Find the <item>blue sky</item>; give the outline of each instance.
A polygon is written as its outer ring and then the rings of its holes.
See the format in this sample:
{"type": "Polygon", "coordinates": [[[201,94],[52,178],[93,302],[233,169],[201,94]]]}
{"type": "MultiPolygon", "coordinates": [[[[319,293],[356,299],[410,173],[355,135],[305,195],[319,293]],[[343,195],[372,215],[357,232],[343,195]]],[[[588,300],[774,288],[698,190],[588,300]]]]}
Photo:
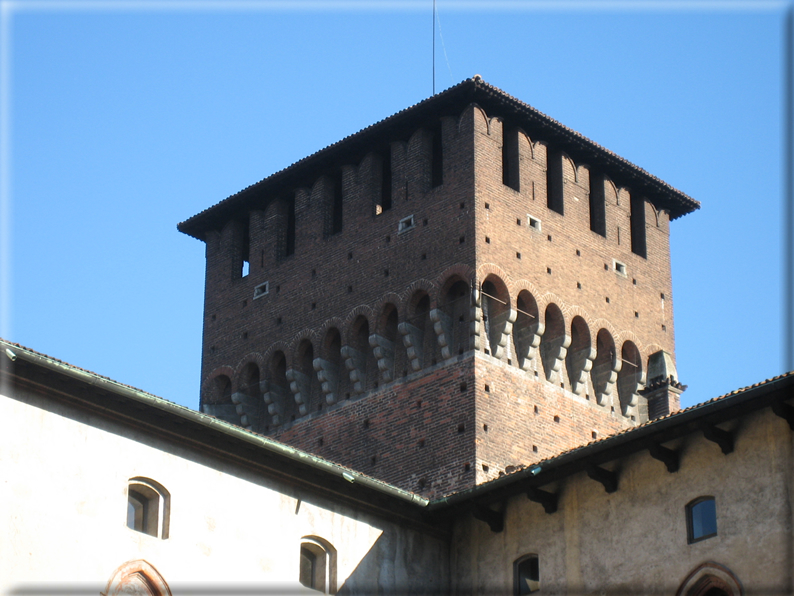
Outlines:
{"type": "MultiPolygon", "coordinates": [[[[203,293],[204,244],[177,232],[175,224],[301,158],[432,94],[432,2],[361,3],[39,2],[3,2],[3,306],[2,337],[193,408],[198,404],[203,293]]],[[[782,340],[783,42],[785,2],[560,2],[452,3],[438,0],[440,34],[436,28],[436,90],[441,90],[476,74],[640,166],[703,203],[700,211],[673,222],[671,238],[678,369],[687,406],[783,372],[782,340]]]]}

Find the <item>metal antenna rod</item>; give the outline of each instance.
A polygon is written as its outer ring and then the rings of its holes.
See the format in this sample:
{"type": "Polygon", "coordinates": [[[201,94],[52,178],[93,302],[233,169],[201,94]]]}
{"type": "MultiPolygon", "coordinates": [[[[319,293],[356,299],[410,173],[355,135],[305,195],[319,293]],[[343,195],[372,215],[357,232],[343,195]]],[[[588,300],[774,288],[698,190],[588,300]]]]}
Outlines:
{"type": "Polygon", "coordinates": [[[436,0],[433,0],[433,11],[432,18],[433,16],[432,31],[432,87],[433,95],[435,95],[435,33],[434,35],[435,27],[435,20],[436,4],[436,0]]]}

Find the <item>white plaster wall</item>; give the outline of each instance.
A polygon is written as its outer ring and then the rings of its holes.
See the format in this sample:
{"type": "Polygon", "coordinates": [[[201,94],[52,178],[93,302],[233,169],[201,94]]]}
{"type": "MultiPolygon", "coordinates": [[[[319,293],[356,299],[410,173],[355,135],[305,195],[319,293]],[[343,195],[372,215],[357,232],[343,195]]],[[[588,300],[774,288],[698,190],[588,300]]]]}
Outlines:
{"type": "Polygon", "coordinates": [[[608,495],[600,484],[581,474],[567,480],[560,488],[559,512],[547,515],[541,506],[522,496],[511,499],[507,506],[504,532],[494,533],[484,524],[470,517],[460,520],[455,532],[450,570],[455,594],[472,594],[495,590],[512,594],[514,560],[530,552],[539,555],[541,590],[544,594],[573,594],[613,592],[675,594],[682,581],[699,565],[712,560],[732,570],[747,589],[772,594],[794,594],[792,579],[794,564],[792,541],[792,434],[787,423],[767,410],[743,419],[736,430],[734,452],[725,456],[717,445],[704,439],[701,433],[694,433],[681,441],[681,467],[677,473],[668,473],[663,463],[643,452],[616,462],[620,470],[619,491],[608,495]],[[718,536],[687,545],[685,506],[698,496],[715,496],[717,512],[718,536]]]}
{"type": "Polygon", "coordinates": [[[342,587],[360,566],[368,576],[351,579],[350,584],[362,587],[393,582],[432,571],[446,577],[446,550],[438,541],[259,476],[238,467],[92,415],[85,414],[37,395],[26,394],[21,401],[0,396],[0,418],[5,422],[0,438],[0,463],[2,467],[2,541],[0,545],[0,589],[4,594],[16,587],[46,584],[82,586],[95,595],[103,588],[115,569],[129,560],[144,559],[158,570],[176,595],[183,588],[210,583],[215,586],[279,584],[297,587],[300,541],[306,535],[320,536],[336,547],[338,587],[342,587]],[[127,480],[140,475],[160,482],[171,494],[170,536],[166,541],[126,528],[127,480]],[[406,541],[414,544],[425,560],[402,563],[398,557],[385,566],[383,553],[406,541]]]}

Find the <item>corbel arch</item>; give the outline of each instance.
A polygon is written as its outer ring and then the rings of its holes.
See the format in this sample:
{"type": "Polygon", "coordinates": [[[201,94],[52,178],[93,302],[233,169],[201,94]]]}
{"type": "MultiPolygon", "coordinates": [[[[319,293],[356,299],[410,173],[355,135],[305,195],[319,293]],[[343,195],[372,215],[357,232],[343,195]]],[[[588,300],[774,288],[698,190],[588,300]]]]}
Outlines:
{"type": "Polygon", "coordinates": [[[133,560],[123,564],[116,569],[111,576],[101,596],[127,596],[131,594],[142,596],[171,596],[170,588],[162,576],[151,564],[144,560],[133,560]]]}

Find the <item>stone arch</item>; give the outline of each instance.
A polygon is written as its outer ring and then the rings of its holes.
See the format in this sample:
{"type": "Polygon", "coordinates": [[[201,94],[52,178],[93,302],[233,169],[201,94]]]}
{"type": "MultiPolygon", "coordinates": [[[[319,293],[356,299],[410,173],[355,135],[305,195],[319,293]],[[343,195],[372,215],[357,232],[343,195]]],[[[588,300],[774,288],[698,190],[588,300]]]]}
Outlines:
{"type": "Polygon", "coordinates": [[[607,328],[600,328],[596,335],[596,354],[591,371],[591,380],[597,403],[606,406],[611,399],[618,374],[622,366],[622,360],[618,357],[613,334],[607,328]]]}
{"type": "Polygon", "coordinates": [[[545,330],[540,343],[541,357],[546,378],[549,382],[563,384],[562,364],[566,357],[567,349],[570,344],[570,337],[567,332],[563,312],[556,303],[552,302],[546,306],[544,320],[545,330]]]}
{"type": "Polygon", "coordinates": [[[618,387],[618,394],[623,415],[628,417],[639,402],[638,397],[640,389],[643,383],[642,380],[643,375],[642,358],[640,351],[636,344],[630,340],[627,340],[622,343],[621,352],[622,367],[618,373],[617,385],[618,387]]]}
{"type": "Polygon", "coordinates": [[[438,286],[434,282],[424,279],[420,279],[411,283],[400,295],[399,305],[401,309],[401,318],[406,319],[412,316],[415,305],[416,296],[423,292],[429,296],[429,302],[430,308],[434,308],[436,303],[436,295],[438,291],[438,286]]]}
{"type": "Polygon", "coordinates": [[[516,318],[513,327],[513,340],[518,366],[523,370],[529,370],[536,368],[535,361],[537,352],[545,327],[541,322],[537,303],[532,292],[523,288],[516,297],[516,318]]]}
{"type": "Polygon", "coordinates": [[[619,190],[613,180],[606,175],[604,175],[605,202],[609,203],[609,199],[612,198],[612,204],[620,205],[618,197],[619,190]]]}
{"type": "Polygon", "coordinates": [[[485,278],[480,286],[478,302],[482,312],[482,321],[483,333],[487,348],[490,354],[497,358],[505,356],[510,360],[512,349],[509,340],[517,313],[512,307],[509,290],[505,282],[495,274],[490,274],[485,278]]]}
{"type": "Polygon", "coordinates": [[[566,367],[572,393],[579,395],[587,393],[588,385],[588,373],[591,369],[597,352],[593,347],[589,328],[584,318],[580,315],[575,315],[571,322],[570,332],[571,342],[566,357],[566,367]]]}
{"type": "Polygon", "coordinates": [[[294,340],[289,344],[283,341],[279,340],[270,344],[262,355],[262,366],[263,376],[267,379],[270,365],[273,355],[277,352],[282,352],[286,358],[286,363],[288,368],[291,366],[292,358],[294,351],[294,347],[290,344],[294,343],[294,340]]]}
{"type": "Polygon", "coordinates": [[[589,185],[590,175],[589,177],[590,170],[590,166],[583,163],[575,166],[576,179],[579,184],[586,187],[589,193],[589,185]]]}
{"type": "Polygon", "coordinates": [[[133,560],[123,564],[113,572],[101,596],[126,596],[132,594],[139,596],[171,596],[171,591],[166,581],[152,565],[144,560],[133,560]]]}
{"type": "Polygon", "coordinates": [[[438,291],[436,298],[437,302],[440,303],[450,284],[455,282],[457,277],[462,279],[471,285],[475,283],[477,275],[476,271],[468,265],[462,263],[458,263],[445,269],[436,279],[434,284],[438,291]]]}
{"type": "Polygon", "coordinates": [[[476,284],[481,287],[487,277],[492,276],[499,278],[500,282],[505,286],[508,294],[513,296],[516,293],[511,279],[508,273],[501,267],[494,263],[484,263],[478,267],[478,268],[473,279],[476,284]]]}
{"type": "Polygon", "coordinates": [[[202,412],[236,425],[240,425],[240,419],[232,399],[232,395],[234,391],[233,379],[235,379],[234,370],[230,367],[223,366],[216,369],[210,374],[202,387],[200,408],[202,412]]]}
{"type": "Polygon", "coordinates": [[[347,337],[343,337],[343,341],[351,342],[351,338],[350,333],[352,329],[352,326],[361,316],[367,319],[369,325],[372,327],[375,315],[375,311],[368,305],[361,305],[357,306],[349,312],[345,319],[344,327],[347,331],[347,337]]]}
{"type": "Polygon", "coordinates": [[[699,565],[687,575],[678,588],[675,596],[744,596],[744,589],[739,579],[728,567],[712,561],[708,561],[699,565]]]}

